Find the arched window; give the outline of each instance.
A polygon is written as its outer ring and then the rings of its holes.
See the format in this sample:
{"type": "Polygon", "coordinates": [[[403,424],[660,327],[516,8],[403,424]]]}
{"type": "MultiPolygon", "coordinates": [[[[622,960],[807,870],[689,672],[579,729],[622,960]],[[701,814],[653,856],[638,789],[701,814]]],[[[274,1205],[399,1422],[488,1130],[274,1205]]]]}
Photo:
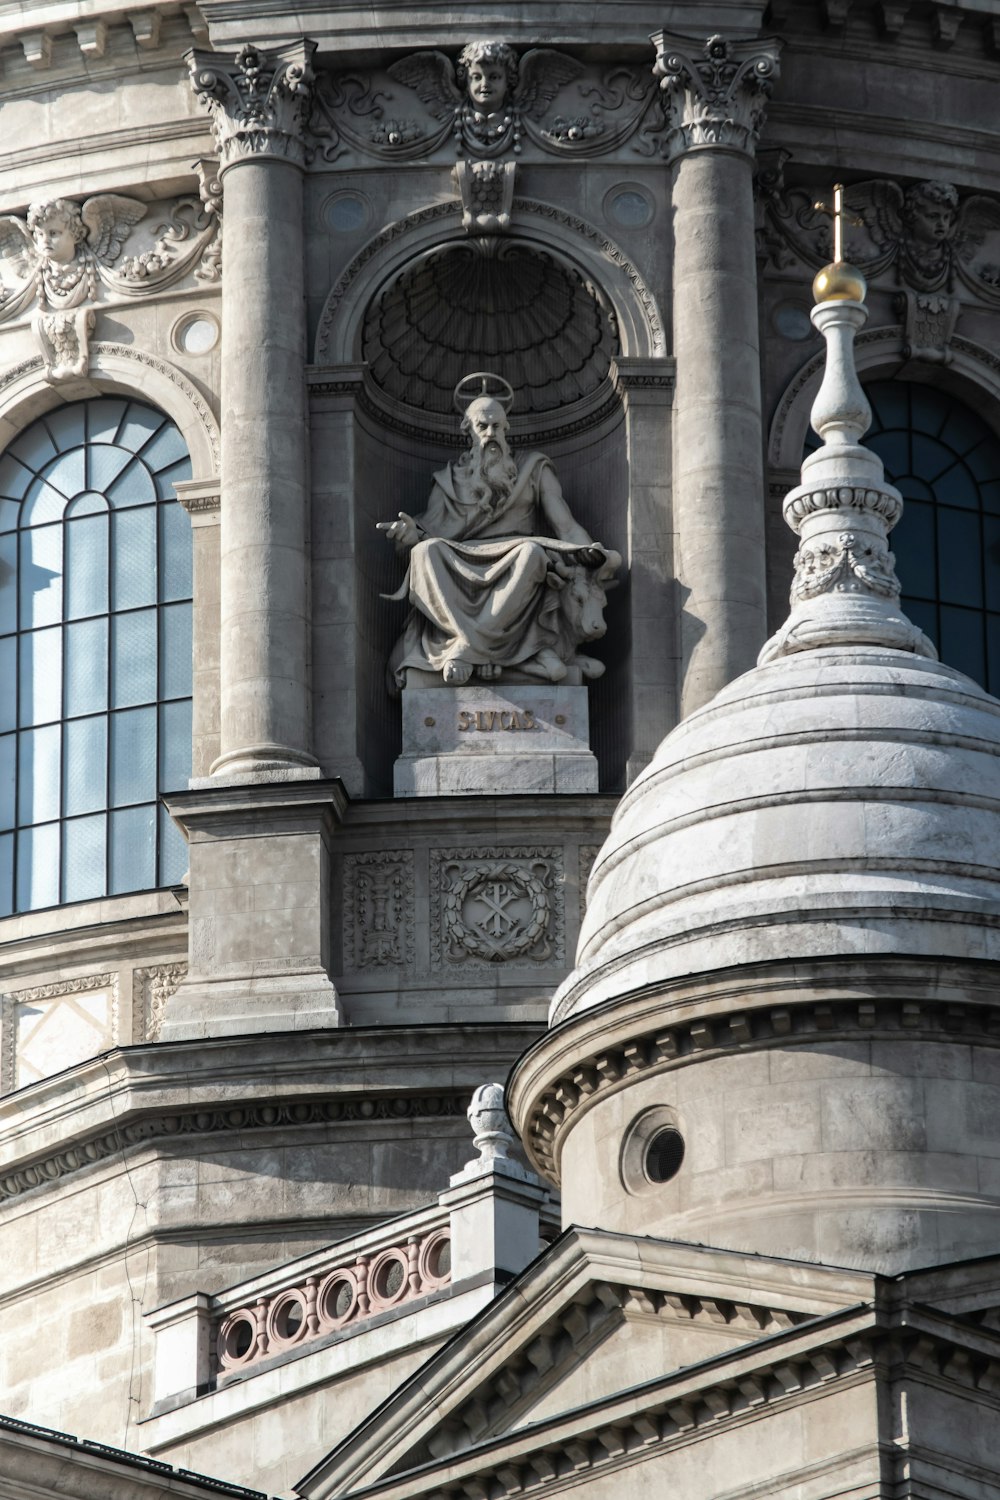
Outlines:
{"type": "MultiPolygon", "coordinates": [[[[923,384],[900,381],[876,381],[865,387],[874,418],[863,442],[882,458],[888,480],[901,491],[906,505],[901,522],[889,537],[902,587],[902,605],[909,617],[934,641],[944,662],[968,674],[994,693],[1000,693],[1000,438],[985,421],[949,392],[923,384]]],[[[808,449],[814,449],[819,441],[811,434],[808,449]]]]}
{"type": "Polygon", "coordinates": [[[139,401],[107,397],[61,406],[30,425],[0,457],[0,914],[172,884],[184,873],[184,843],[157,802],[158,793],[186,786],[191,754],[191,541],[189,520],[175,499],[174,482],[191,476],[187,450],[175,423],[139,401]]]}

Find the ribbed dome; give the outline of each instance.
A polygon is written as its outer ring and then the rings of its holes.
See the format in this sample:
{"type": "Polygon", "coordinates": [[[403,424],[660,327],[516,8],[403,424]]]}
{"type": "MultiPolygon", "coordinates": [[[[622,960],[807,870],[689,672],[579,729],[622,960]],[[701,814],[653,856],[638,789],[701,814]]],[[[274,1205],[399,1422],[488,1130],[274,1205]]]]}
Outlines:
{"type": "Polygon", "coordinates": [[[576,969],[554,998],[551,1023],[637,989],[691,974],[774,959],[875,954],[1000,959],[1000,703],[955,670],[909,652],[849,645],[782,657],[742,676],[672,732],[622,801],[592,872],[576,969]]]}
{"type": "Polygon", "coordinates": [[[552,411],[592,393],[604,379],[619,345],[613,314],[597,289],[577,271],[545,253],[521,245],[486,239],[437,249],[407,269],[392,282],[367,312],[363,337],[364,354],[374,383],[389,395],[423,411],[451,412],[455,385],[470,369],[498,370],[517,392],[517,413],[552,411]]]}

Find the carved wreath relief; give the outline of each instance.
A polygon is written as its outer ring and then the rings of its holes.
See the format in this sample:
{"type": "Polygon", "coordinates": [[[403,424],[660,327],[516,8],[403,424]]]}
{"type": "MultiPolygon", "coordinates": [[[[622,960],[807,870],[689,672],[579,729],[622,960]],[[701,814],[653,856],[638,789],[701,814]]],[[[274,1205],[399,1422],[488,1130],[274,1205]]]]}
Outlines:
{"type": "Polygon", "coordinates": [[[557,960],[563,959],[562,873],[559,852],[553,848],[490,849],[474,854],[461,850],[440,851],[434,856],[432,870],[433,913],[432,918],[432,963],[478,960],[491,965],[515,962],[557,960]]]}
{"type": "Polygon", "coordinates": [[[168,222],[156,225],[154,243],[136,255],[122,258],[122,250],[137,224],[147,216],[147,205],[133,198],[111,194],[92,197],[79,204],[64,197],[31,203],[25,217],[0,215],[0,323],[13,318],[34,305],[33,326],[50,382],[87,374],[89,366],[89,337],[95,327],[94,305],[103,289],[128,297],[158,292],[191,270],[203,280],[217,281],[220,274],[220,192],[211,164],[200,163],[201,197],[181,199],[172,206],[168,222]]]}

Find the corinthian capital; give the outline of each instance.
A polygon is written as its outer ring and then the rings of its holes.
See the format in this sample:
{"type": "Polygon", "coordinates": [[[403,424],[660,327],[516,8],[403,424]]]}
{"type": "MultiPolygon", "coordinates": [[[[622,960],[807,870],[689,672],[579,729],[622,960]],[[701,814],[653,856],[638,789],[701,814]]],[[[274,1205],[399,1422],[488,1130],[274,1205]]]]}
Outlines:
{"type": "Polygon", "coordinates": [[[651,36],[658,55],[652,71],[661,80],[662,100],[669,128],[666,151],[669,161],[694,148],[721,148],[753,155],[768,97],[779,72],[780,39],[774,38],[732,40],[712,35],[701,48],[691,40],[660,31],[651,36]]]}
{"type": "Polygon", "coordinates": [[[276,157],[300,163],[305,159],[304,129],[311,109],[314,78],[312,62],[317,43],[304,39],[285,47],[266,52],[248,43],[243,47],[228,66],[215,54],[193,51],[187,54],[192,86],[199,100],[208,108],[223,169],[234,162],[251,156],[276,157]]]}

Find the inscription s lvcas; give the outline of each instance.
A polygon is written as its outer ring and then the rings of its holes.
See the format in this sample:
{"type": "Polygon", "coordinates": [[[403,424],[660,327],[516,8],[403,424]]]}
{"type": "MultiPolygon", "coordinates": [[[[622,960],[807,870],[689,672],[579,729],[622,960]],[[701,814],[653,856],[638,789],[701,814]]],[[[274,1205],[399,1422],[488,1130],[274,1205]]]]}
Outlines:
{"type": "Polygon", "coordinates": [[[471,731],[487,732],[501,730],[533,730],[539,727],[534,719],[532,710],[496,710],[490,709],[474,711],[463,710],[458,713],[458,730],[462,732],[471,731]]]}

